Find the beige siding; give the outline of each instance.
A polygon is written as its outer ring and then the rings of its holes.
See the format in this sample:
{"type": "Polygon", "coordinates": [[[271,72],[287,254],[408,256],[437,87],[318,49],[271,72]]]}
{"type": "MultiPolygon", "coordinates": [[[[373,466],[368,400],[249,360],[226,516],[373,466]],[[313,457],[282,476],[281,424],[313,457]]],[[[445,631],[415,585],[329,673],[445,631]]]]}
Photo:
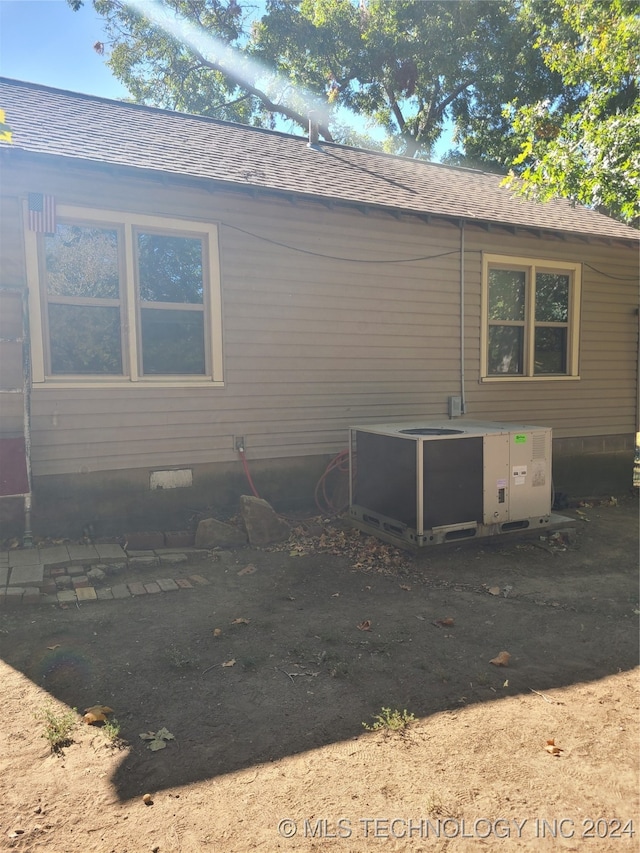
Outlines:
{"type": "MultiPolygon", "coordinates": [[[[638,295],[638,271],[637,250],[617,246],[571,241],[545,241],[532,237],[519,236],[501,240],[500,246],[488,250],[508,254],[567,260],[582,263],[582,288],[580,333],[579,380],[520,381],[480,383],[478,362],[472,357],[478,350],[479,344],[476,334],[480,318],[480,304],[468,305],[467,333],[470,350],[466,361],[468,374],[467,397],[469,411],[481,418],[492,418],[497,410],[501,417],[550,425],[557,437],[628,434],[635,432],[637,415],[638,295]]],[[[469,269],[469,289],[479,289],[479,270],[469,269]]],[[[484,242],[475,237],[467,242],[467,249],[486,249],[484,242]]]]}
{"type": "MultiPolygon", "coordinates": [[[[460,232],[455,226],[308,204],[181,188],[86,172],[76,166],[65,174],[30,170],[28,182],[4,183],[15,212],[17,195],[35,189],[55,194],[60,203],[93,206],[103,198],[109,208],[219,222],[220,227],[225,383],[223,388],[164,389],[140,384],[114,389],[35,387],[33,394],[33,468],[36,475],[233,461],[233,436],[244,435],[249,460],[337,452],[345,446],[348,426],[359,423],[446,416],[448,395],[460,393],[460,232]],[[432,259],[398,263],[375,262],[439,255],[432,259]],[[295,252],[277,243],[297,247],[316,254],[295,252]],[[363,258],[368,264],[327,258],[363,258]],[[236,229],[259,234],[271,243],[236,229]]],[[[578,241],[524,237],[467,226],[465,264],[465,363],[468,416],[551,424],[560,436],[629,434],[635,429],[637,319],[635,283],[610,280],[584,266],[580,381],[485,383],[479,381],[481,250],[584,262],[624,278],[638,273],[633,250],[578,241]]],[[[24,266],[11,247],[13,280],[24,279],[24,266]]]]}

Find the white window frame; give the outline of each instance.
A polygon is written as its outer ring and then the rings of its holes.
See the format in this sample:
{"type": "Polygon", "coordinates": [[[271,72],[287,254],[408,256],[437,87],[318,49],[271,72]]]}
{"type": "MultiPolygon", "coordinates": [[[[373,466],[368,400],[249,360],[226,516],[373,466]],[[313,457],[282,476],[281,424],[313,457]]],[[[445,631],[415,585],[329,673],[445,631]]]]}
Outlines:
{"type": "Polygon", "coordinates": [[[82,225],[115,228],[122,237],[121,304],[121,318],[123,375],[51,375],[46,368],[47,330],[43,236],[30,230],[27,223],[27,207],[25,202],[24,221],[26,267],[29,292],[29,315],[31,334],[31,372],[34,385],[51,385],[57,387],[87,387],[96,388],[150,385],[168,387],[223,386],[222,306],[219,255],[218,226],[214,223],[63,205],[57,205],[56,220],[82,225]],[[172,236],[201,237],[203,244],[204,323],[207,373],[203,375],[142,375],[141,368],[140,300],[138,294],[136,254],[136,232],[146,229],[172,236]]]}
{"type": "MultiPolygon", "coordinates": [[[[549,381],[579,380],[579,350],[582,265],[578,263],[549,259],[493,254],[482,252],[482,272],[480,382],[549,381]],[[491,268],[525,271],[525,303],[523,373],[499,375],[488,373],[489,315],[489,272],[491,268]],[[568,328],[567,333],[567,372],[562,374],[534,374],[535,329],[536,323],[534,313],[536,272],[569,274],[568,328]]],[[[549,323],[538,323],[542,326],[553,325],[549,323]]]]}

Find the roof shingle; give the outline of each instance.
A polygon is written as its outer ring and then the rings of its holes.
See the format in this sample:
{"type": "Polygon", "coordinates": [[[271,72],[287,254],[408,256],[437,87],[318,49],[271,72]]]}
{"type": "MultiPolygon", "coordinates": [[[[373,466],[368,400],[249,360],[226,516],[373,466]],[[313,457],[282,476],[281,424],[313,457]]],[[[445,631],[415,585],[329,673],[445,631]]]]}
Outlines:
{"type": "Polygon", "coordinates": [[[169,174],[363,205],[372,205],[402,211],[623,240],[640,240],[638,231],[596,212],[561,199],[542,204],[513,196],[495,174],[405,158],[323,142],[312,148],[303,137],[54,89],[45,86],[0,78],[0,102],[13,133],[13,143],[0,143],[3,147],[97,163],[164,172],[169,174]]]}

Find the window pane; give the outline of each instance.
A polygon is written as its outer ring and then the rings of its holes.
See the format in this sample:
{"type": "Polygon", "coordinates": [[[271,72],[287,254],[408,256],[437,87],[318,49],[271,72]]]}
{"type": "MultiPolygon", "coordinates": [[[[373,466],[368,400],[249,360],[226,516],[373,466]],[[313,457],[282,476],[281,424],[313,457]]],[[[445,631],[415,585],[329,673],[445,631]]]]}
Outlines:
{"type": "Polygon", "coordinates": [[[196,374],[201,375],[205,373],[204,318],[203,312],[142,308],[141,313],[143,374],[196,374]]]}
{"type": "Polygon", "coordinates": [[[94,307],[57,304],[49,304],[49,327],[52,374],[97,374],[122,375],[122,363],[119,308],[98,306],[94,307]]]}
{"type": "Polygon", "coordinates": [[[202,243],[201,239],[142,233],[138,233],[138,253],[140,297],[142,301],[199,304],[203,304],[203,280],[202,243]]]}
{"type": "Polygon", "coordinates": [[[489,271],[489,320],[507,320],[522,321],[525,317],[525,271],[493,269],[489,271]]]}
{"type": "Polygon", "coordinates": [[[488,373],[492,375],[511,374],[523,374],[523,327],[503,326],[489,326],[489,333],[488,373]]]}
{"type": "Polygon", "coordinates": [[[61,296],[91,298],[119,298],[118,236],[117,230],[70,225],[58,224],[55,235],[45,237],[45,244],[47,279],[47,293],[51,296],[61,296]]]}
{"type": "Polygon", "coordinates": [[[535,329],[535,342],[534,373],[539,374],[567,374],[567,327],[553,328],[543,328],[535,329]]]}
{"type": "Polygon", "coordinates": [[[569,276],[565,274],[536,273],[536,296],[535,319],[541,322],[568,322],[569,276]]]}

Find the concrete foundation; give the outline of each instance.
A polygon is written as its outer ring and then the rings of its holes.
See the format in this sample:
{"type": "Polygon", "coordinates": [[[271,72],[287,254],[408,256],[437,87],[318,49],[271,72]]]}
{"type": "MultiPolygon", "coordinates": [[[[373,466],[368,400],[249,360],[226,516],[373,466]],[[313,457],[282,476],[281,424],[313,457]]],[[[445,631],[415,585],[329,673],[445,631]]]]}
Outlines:
{"type": "MultiPolygon", "coordinates": [[[[252,493],[239,461],[235,463],[186,466],[193,470],[193,484],[187,488],[150,489],[150,469],[55,476],[34,476],[34,489],[32,529],[36,536],[52,536],[79,539],[89,527],[93,538],[101,538],[135,531],[190,530],[204,513],[215,514],[223,518],[238,511],[240,495],[252,493]]],[[[570,498],[624,494],[632,487],[634,437],[622,435],[553,439],[553,476],[555,491],[570,498]]],[[[251,473],[258,492],[280,512],[315,510],[314,489],[331,456],[315,456],[291,459],[249,460],[251,473]]],[[[0,539],[23,535],[23,499],[5,499],[0,502],[0,539]]],[[[334,483],[345,497],[346,476],[343,483],[334,483]]]]}

